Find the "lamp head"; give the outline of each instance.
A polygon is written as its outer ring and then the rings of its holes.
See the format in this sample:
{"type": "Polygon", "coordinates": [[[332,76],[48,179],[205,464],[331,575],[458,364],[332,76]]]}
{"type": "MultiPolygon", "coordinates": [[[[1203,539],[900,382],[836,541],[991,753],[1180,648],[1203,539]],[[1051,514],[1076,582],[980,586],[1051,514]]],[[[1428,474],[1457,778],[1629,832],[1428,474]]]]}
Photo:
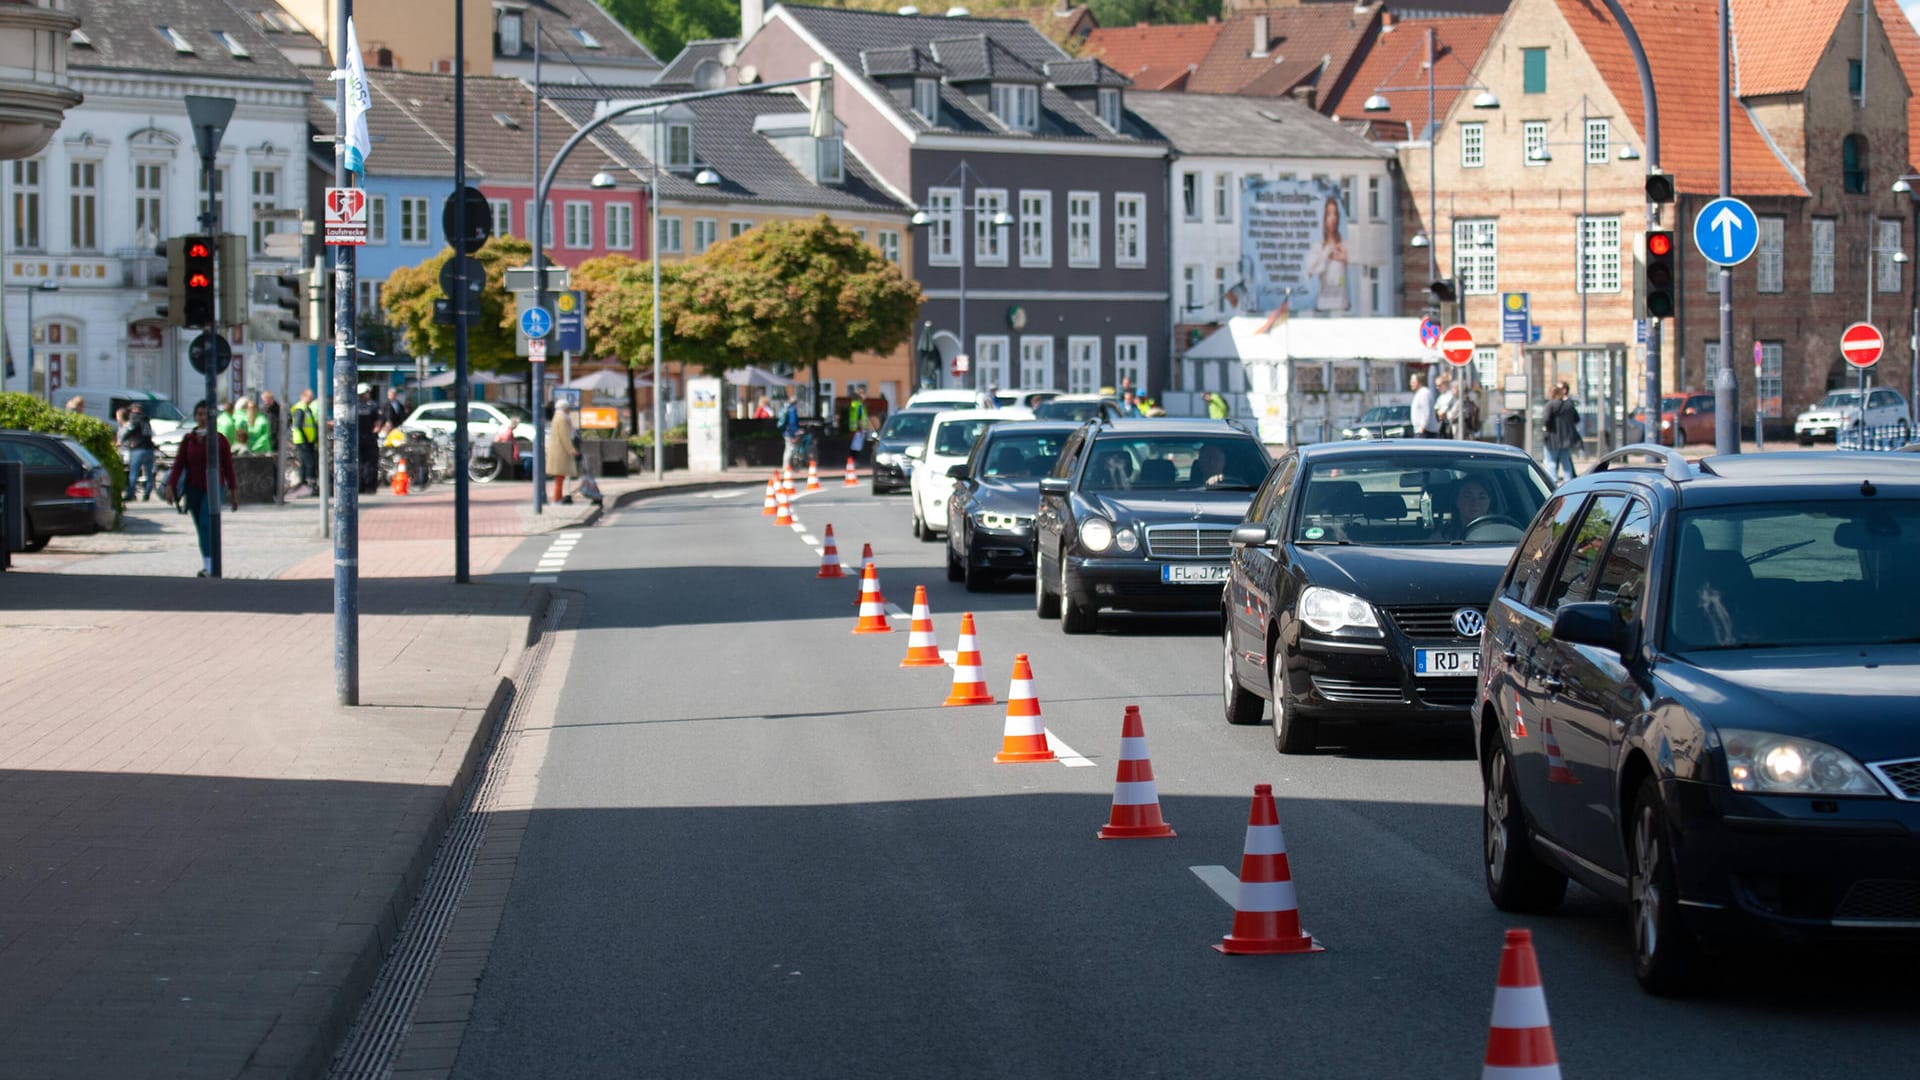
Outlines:
{"type": "Polygon", "coordinates": [[[50,278],[41,280],[36,287],[41,291],[59,291],[61,287],[59,283],[53,279],[50,278]]]}
{"type": "Polygon", "coordinates": [[[1908,255],[1902,250],[1896,250],[1891,257],[1893,262],[1897,264],[1903,264],[1909,261],[1908,255]]]}
{"type": "Polygon", "coordinates": [[[1552,155],[1549,149],[1545,147],[1538,147],[1528,153],[1528,159],[1533,162],[1542,163],[1552,162],[1552,155]]]}
{"type": "Polygon", "coordinates": [[[1417,248],[1424,248],[1428,246],[1429,240],[1424,231],[1415,234],[1408,242],[1410,247],[1417,248]]]}
{"type": "Polygon", "coordinates": [[[1890,189],[1893,193],[1904,194],[1909,194],[1912,190],[1909,181],[1903,178],[1898,180],[1892,184],[1890,189]]]}
{"type": "Polygon", "coordinates": [[[1481,110],[1491,110],[1500,108],[1500,103],[1497,97],[1489,90],[1483,90],[1473,99],[1473,108],[1481,110]]]}
{"type": "Polygon", "coordinates": [[[694,178],[694,184],[702,186],[718,186],[721,182],[721,177],[716,171],[710,168],[703,168],[697,172],[694,178]]]}
{"type": "Polygon", "coordinates": [[[595,189],[611,189],[617,185],[617,180],[613,175],[604,171],[596,173],[590,180],[590,186],[595,189]]]}
{"type": "Polygon", "coordinates": [[[1376,93],[1367,98],[1363,104],[1363,110],[1370,112],[1381,112],[1390,110],[1391,106],[1389,101],[1382,94],[1376,93]]]}
{"type": "Polygon", "coordinates": [[[1640,156],[1639,150],[1629,145],[1623,145],[1618,152],[1618,156],[1619,160],[1626,161],[1638,160],[1640,156]]]}
{"type": "Polygon", "coordinates": [[[990,220],[993,225],[1003,227],[1013,225],[1015,218],[1009,213],[1003,210],[995,213],[990,220]]]}
{"type": "Polygon", "coordinates": [[[923,226],[927,225],[932,221],[932,217],[924,210],[916,210],[910,218],[910,224],[917,226],[923,226]]]}

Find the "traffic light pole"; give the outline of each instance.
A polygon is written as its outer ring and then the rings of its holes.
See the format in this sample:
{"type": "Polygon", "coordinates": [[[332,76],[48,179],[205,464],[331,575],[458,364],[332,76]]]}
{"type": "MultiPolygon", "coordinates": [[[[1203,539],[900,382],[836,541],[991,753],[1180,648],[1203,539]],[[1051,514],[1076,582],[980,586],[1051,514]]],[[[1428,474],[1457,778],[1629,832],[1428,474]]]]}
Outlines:
{"type": "MultiPolygon", "coordinates": [[[[455,583],[470,583],[469,421],[471,392],[468,384],[469,348],[466,307],[470,300],[461,249],[455,251],[458,288],[454,302],[455,340],[455,415],[453,468],[455,491],[455,583]]],[[[467,236],[464,97],[464,4],[454,4],[455,63],[454,232],[462,244],[467,236]]]]}
{"type": "MultiPolygon", "coordinates": [[[[358,433],[359,417],[354,389],[358,381],[354,333],[356,250],[352,245],[335,245],[334,408],[334,483],[336,500],[334,511],[334,669],[336,697],[340,706],[358,705],[358,566],[357,500],[359,489],[358,433]]],[[[353,5],[352,0],[339,0],[336,40],[336,114],[334,187],[353,187],[353,174],[347,167],[347,81],[343,74],[349,58],[344,55],[353,5]]]]}
{"type": "MultiPolygon", "coordinates": [[[[218,579],[222,576],[221,479],[219,464],[217,418],[217,349],[208,349],[204,361],[203,397],[206,403],[207,425],[204,439],[207,474],[204,479],[210,564],[207,577],[218,579]]],[[[202,232],[214,252],[218,251],[218,225],[219,175],[215,163],[216,139],[202,140],[201,168],[208,192],[207,208],[200,218],[202,232]]],[[[234,313],[218,312],[212,331],[217,332],[222,317],[231,318],[234,313]]],[[[216,275],[233,272],[231,268],[220,266],[216,263],[216,275]]]]}
{"type": "MultiPolygon", "coordinates": [[[[1715,453],[1723,455],[1739,454],[1740,450],[1738,384],[1733,368],[1733,291],[1731,266],[1722,266],[1717,269],[1719,286],[1719,352],[1717,369],[1714,376],[1715,418],[1715,453]]],[[[1720,0],[1718,21],[1719,69],[1719,196],[1726,199],[1731,195],[1730,113],[1731,80],[1730,75],[1730,0],[1720,0]]],[[[1676,446],[1685,440],[1678,430],[1681,426],[1679,414],[1675,418],[1676,446]]]]}
{"type": "MultiPolygon", "coordinates": [[[[1656,89],[1649,63],[1636,30],[1617,0],[1604,0],[1607,10],[1619,27],[1633,57],[1643,101],[1647,172],[1651,176],[1660,172],[1660,146],[1656,89]]],[[[1647,321],[1647,340],[1644,370],[1643,442],[1657,442],[1660,411],[1662,319],[1649,314],[1647,321]]],[[[1660,204],[1654,201],[1650,191],[1647,206],[1647,229],[1658,229],[1660,222],[1660,204]]]]}

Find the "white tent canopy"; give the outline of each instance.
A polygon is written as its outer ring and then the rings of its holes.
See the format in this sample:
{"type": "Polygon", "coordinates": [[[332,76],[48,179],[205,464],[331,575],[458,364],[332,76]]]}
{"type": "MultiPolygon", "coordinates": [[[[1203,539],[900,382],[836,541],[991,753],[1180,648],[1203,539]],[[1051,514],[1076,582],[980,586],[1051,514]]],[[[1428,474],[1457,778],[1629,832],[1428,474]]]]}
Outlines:
{"type": "MultiPolygon", "coordinates": [[[[1421,345],[1418,318],[1295,318],[1269,326],[1264,316],[1239,316],[1183,354],[1184,384],[1192,390],[1244,390],[1246,410],[1257,420],[1263,441],[1278,444],[1332,437],[1331,427],[1371,405],[1402,401],[1407,389],[1396,376],[1388,386],[1372,376],[1372,366],[1438,362],[1438,353],[1421,345]],[[1304,365],[1315,365],[1303,399],[1299,369],[1304,365]]],[[[1243,414],[1236,401],[1235,415],[1243,414]]]]}

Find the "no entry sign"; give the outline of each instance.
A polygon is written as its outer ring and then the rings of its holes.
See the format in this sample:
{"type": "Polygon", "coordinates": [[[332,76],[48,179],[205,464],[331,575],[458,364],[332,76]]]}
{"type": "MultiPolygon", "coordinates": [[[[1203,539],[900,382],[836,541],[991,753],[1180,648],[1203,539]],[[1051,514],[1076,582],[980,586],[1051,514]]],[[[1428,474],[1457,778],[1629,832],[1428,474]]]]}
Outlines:
{"type": "Polygon", "coordinates": [[[1882,356],[1884,349],[1884,337],[1877,327],[1868,323],[1855,323],[1844,329],[1841,340],[1842,354],[1847,363],[1854,367],[1863,369],[1873,366],[1882,356]]]}
{"type": "Polygon", "coordinates": [[[1446,329],[1440,339],[1440,348],[1443,356],[1449,364],[1458,367],[1468,365],[1473,357],[1475,342],[1472,331],[1466,326],[1457,324],[1446,329]]]}

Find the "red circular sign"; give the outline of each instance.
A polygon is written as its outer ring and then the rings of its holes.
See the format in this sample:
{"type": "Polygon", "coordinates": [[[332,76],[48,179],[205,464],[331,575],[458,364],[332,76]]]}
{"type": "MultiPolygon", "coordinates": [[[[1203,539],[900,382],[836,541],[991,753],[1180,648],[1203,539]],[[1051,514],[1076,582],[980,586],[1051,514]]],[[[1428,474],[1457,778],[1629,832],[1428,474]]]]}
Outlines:
{"type": "Polygon", "coordinates": [[[1443,356],[1449,364],[1457,367],[1467,365],[1472,361],[1475,343],[1472,331],[1466,326],[1457,324],[1446,329],[1442,334],[1440,340],[1440,348],[1443,356]]]}
{"type": "Polygon", "coordinates": [[[1856,368],[1872,367],[1882,356],[1884,349],[1884,337],[1877,327],[1868,323],[1855,323],[1846,328],[1841,337],[1841,351],[1846,362],[1856,368]]]}

